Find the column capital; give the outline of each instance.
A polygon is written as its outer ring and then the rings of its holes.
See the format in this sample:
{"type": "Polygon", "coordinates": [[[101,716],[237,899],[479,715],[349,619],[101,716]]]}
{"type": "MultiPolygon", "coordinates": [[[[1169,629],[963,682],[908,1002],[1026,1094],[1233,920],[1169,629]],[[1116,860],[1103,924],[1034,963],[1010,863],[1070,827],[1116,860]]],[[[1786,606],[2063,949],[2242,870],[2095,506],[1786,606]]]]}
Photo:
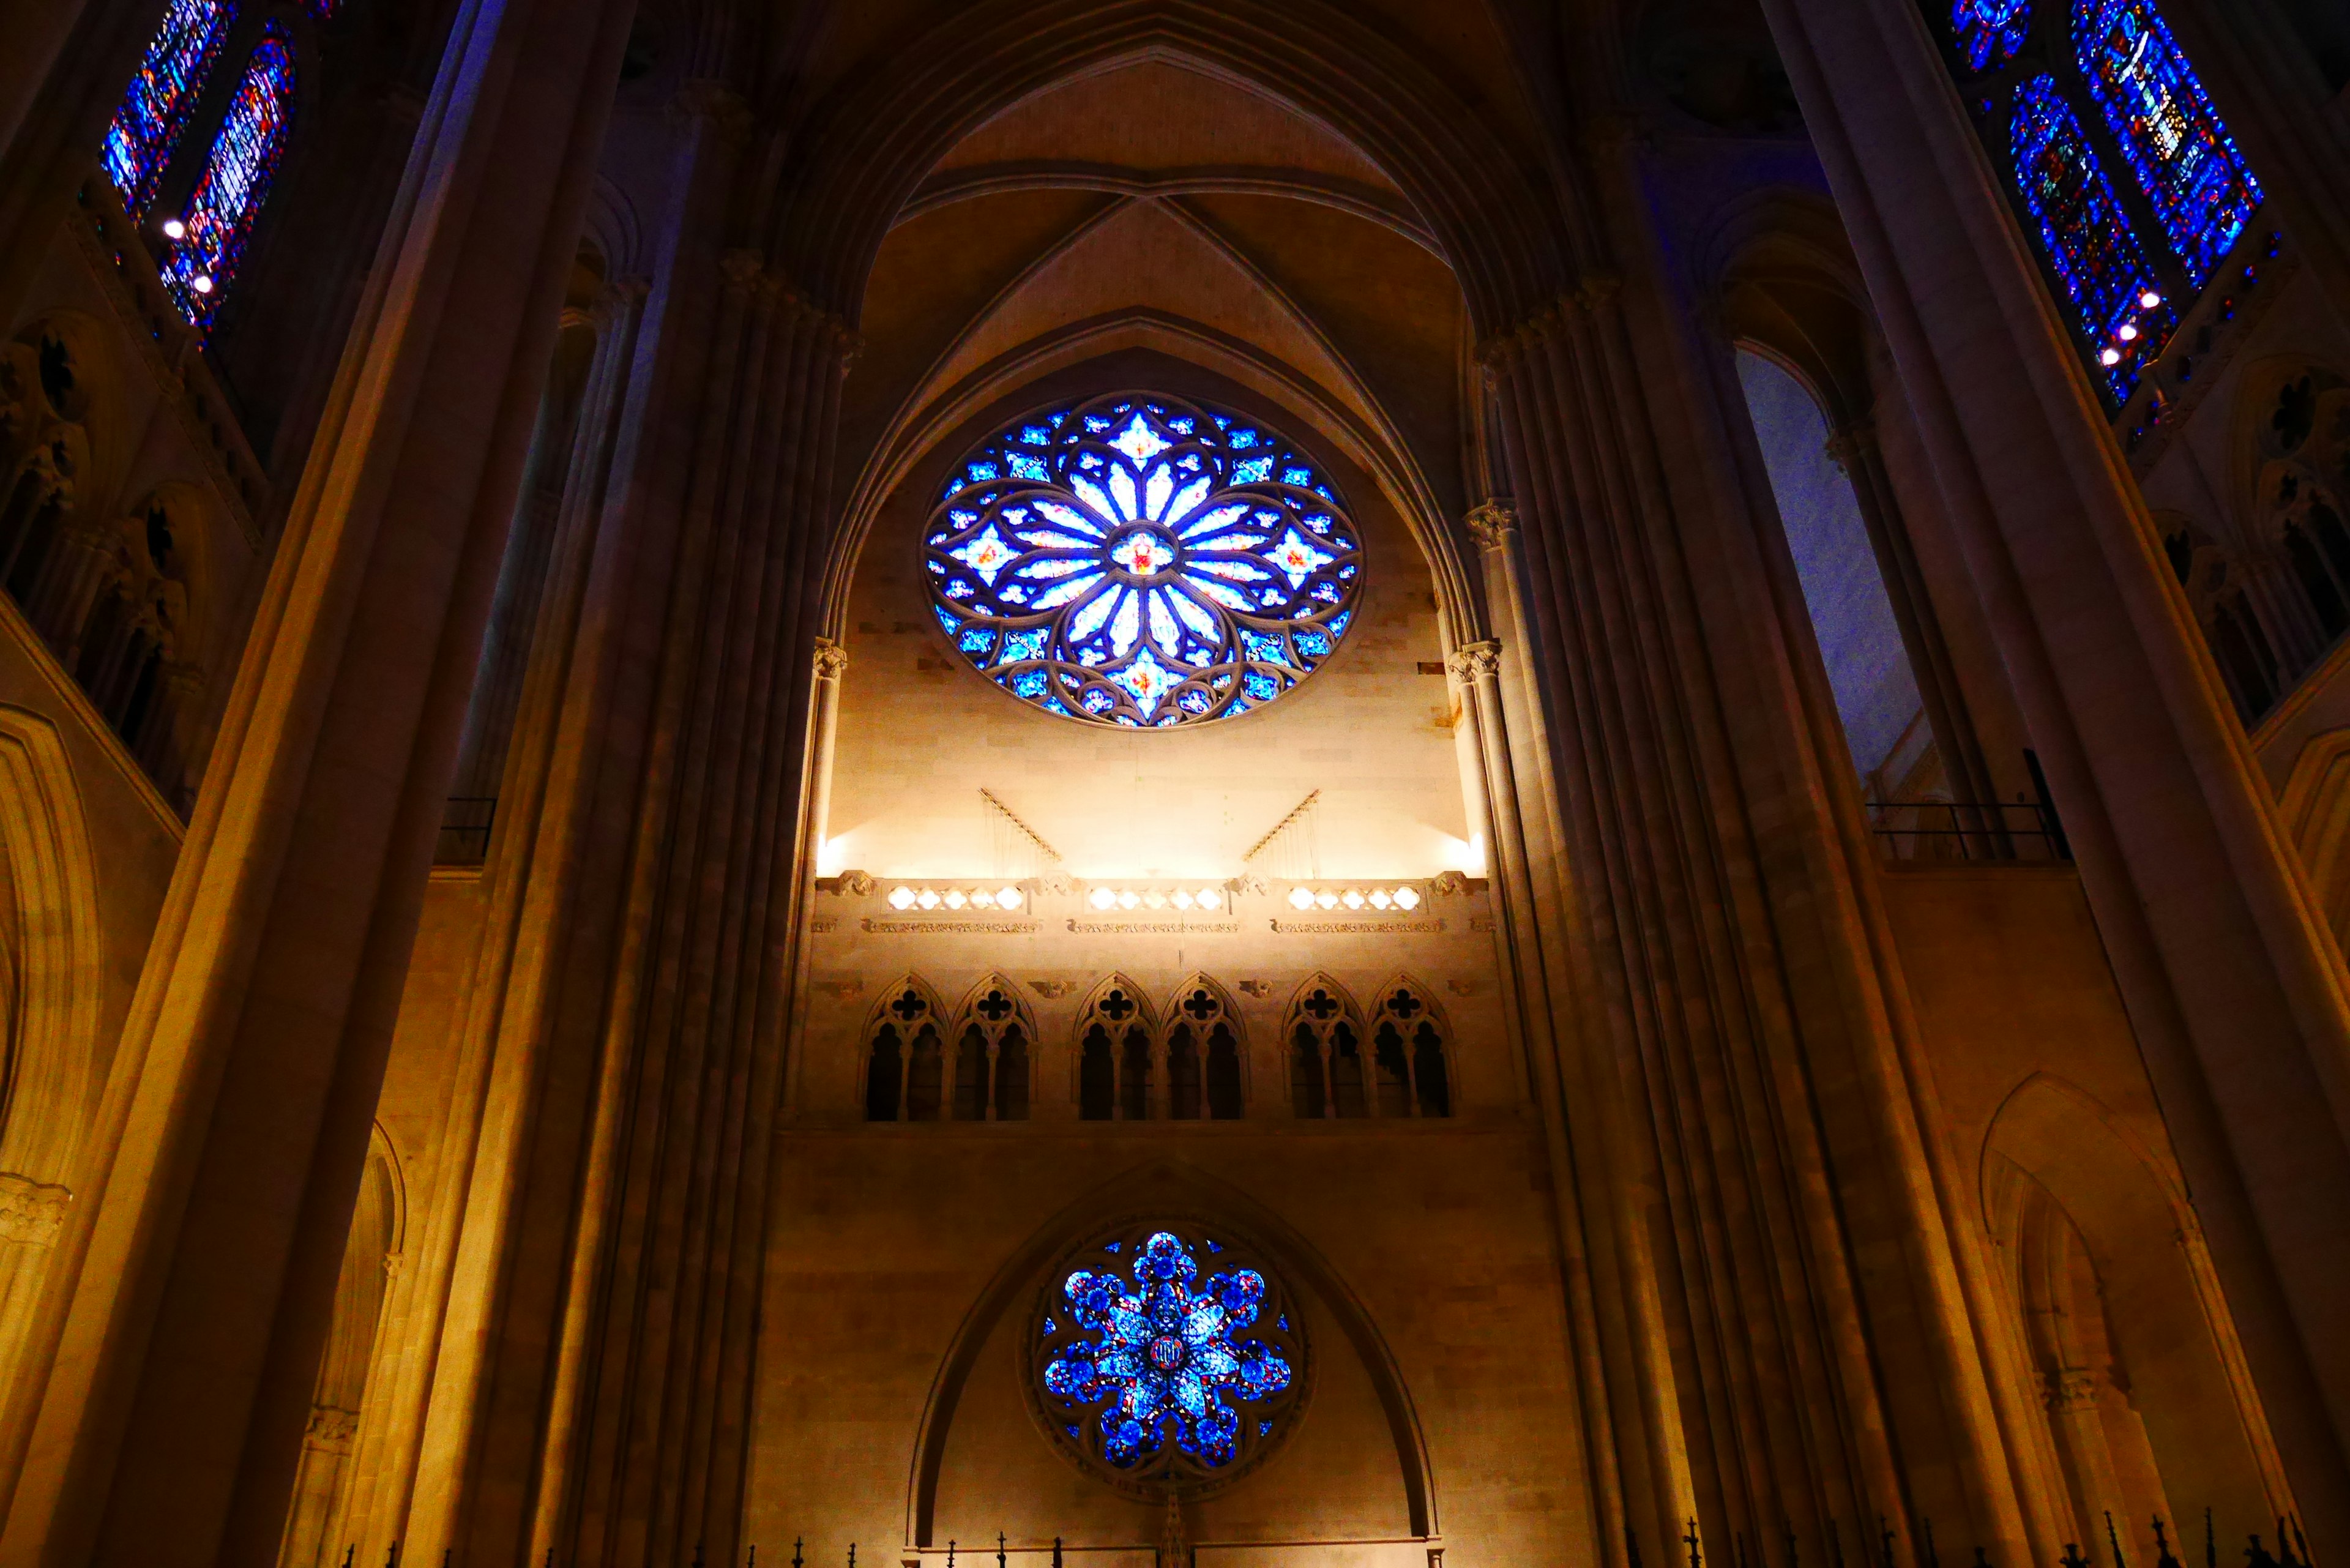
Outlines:
{"type": "Polygon", "coordinates": [[[1463,525],[1484,551],[1506,550],[1519,525],[1518,516],[1513,499],[1494,495],[1466,513],[1463,525]]]}
{"type": "Polygon", "coordinates": [[[1462,646],[1452,652],[1446,661],[1449,671],[1465,684],[1498,678],[1502,649],[1501,641],[1490,639],[1462,646]]]}
{"type": "Polygon", "coordinates": [[[717,265],[728,288],[745,293],[756,286],[765,270],[765,259],[763,253],[754,248],[735,247],[722,252],[717,265]]]}
{"type": "Polygon", "coordinates": [[[849,661],[847,649],[836,640],[827,638],[817,638],[815,648],[815,674],[819,680],[837,680],[844,674],[849,661]]]}
{"type": "Polygon", "coordinates": [[[710,78],[693,78],[681,83],[668,106],[673,113],[685,119],[708,121],[727,139],[739,141],[748,136],[754,120],[746,100],[733,88],[710,78]]]}
{"type": "Polygon", "coordinates": [[[1824,447],[1829,459],[1850,473],[1856,461],[1877,449],[1877,432],[1874,419],[1866,415],[1845,421],[1833,430],[1824,447]]]}

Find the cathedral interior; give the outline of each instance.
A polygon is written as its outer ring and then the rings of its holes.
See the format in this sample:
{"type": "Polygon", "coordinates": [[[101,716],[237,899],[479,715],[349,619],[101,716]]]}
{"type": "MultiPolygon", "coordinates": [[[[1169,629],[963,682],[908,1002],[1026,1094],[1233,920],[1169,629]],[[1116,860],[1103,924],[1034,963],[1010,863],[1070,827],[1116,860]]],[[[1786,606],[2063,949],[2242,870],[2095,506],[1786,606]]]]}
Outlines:
{"type": "Polygon", "coordinates": [[[2350,11],[2309,0],[0,0],[0,1568],[2345,1568],[2350,1542],[2350,11]]]}

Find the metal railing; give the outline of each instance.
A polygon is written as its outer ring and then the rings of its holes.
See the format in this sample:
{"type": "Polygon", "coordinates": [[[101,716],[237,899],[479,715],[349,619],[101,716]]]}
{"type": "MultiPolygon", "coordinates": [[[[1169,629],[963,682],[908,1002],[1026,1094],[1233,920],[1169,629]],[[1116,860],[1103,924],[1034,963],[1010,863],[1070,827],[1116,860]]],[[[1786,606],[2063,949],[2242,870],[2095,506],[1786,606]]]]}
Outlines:
{"type": "Polygon", "coordinates": [[[2069,861],[2072,856],[2061,825],[2050,805],[2039,803],[1891,802],[1866,802],[1869,824],[1889,858],[1903,862],[1971,862],[2069,861]]]}
{"type": "Polygon", "coordinates": [[[485,861],[495,815],[497,796],[481,797],[450,797],[446,802],[433,861],[437,866],[478,867],[485,861]]]}

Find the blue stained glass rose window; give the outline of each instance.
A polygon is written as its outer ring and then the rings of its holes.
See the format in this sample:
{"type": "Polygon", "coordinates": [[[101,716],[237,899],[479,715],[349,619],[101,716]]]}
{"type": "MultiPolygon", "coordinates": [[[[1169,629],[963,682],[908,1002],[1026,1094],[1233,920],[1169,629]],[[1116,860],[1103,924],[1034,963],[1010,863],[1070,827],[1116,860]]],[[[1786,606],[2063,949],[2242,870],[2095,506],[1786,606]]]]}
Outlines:
{"type": "Polygon", "coordinates": [[[1357,616],[1363,565],[1359,535],[1335,490],[1310,460],[1260,422],[1180,399],[1121,393],[1021,419],[983,443],[951,475],[925,530],[925,574],[939,624],[969,663],[1016,696],[1060,717],[1131,727],[1170,727],[1236,716],[1285,694],[1329,657],[1357,616]]]}
{"type": "Polygon", "coordinates": [[[1123,1490],[1161,1497],[1170,1489],[1199,1496],[1253,1468],[1295,1425],[1307,1373],[1305,1339],[1281,1286],[1232,1237],[1186,1227],[1145,1226],[1090,1243],[1055,1270],[1037,1311],[1034,1387],[1040,1419],[1060,1447],[1123,1490]]]}

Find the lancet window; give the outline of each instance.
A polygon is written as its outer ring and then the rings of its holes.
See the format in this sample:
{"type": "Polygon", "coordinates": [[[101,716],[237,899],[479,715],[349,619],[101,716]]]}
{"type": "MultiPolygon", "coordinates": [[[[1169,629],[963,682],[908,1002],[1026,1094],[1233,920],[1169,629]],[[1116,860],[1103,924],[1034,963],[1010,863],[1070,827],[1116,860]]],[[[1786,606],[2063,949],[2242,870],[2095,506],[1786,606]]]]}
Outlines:
{"type": "Polygon", "coordinates": [[[941,1011],[934,997],[918,981],[910,980],[889,989],[867,1026],[866,1114],[868,1121],[938,1122],[943,1107],[943,1059],[941,1011]]]}
{"type": "Polygon", "coordinates": [[[1376,1088],[1374,1106],[1378,1116],[1440,1117],[1451,1115],[1451,1094],[1445,1029],[1424,988],[1409,980],[1399,980],[1383,990],[1372,1032],[1372,1062],[1376,1088]]]}
{"type": "Polygon", "coordinates": [[[192,117],[199,96],[225,44],[236,13],[227,0],[172,0],[108,129],[101,146],[101,161],[133,220],[143,219],[155,200],[167,168],[192,117]]]}
{"type": "MultiPolygon", "coordinates": [[[[198,328],[210,328],[238,275],[291,140],[296,102],[297,55],[292,5],[240,6],[232,0],[172,0],[101,141],[100,161],[131,219],[144,225],[161,211],[163,220],[148,230],[164,286],[183,316],[198,328]],[[208,85],[240,31],[258,27],[234,84],[217,110],[206,111],[208,85]],[[218,112],[217,121],[199,124],[205,112],[218,112]]],[[[337,0],[303,0],[297,9],[319,24],[334,19],[337,0]]]]}
{"type": "Polygon", "coordinates": [[[254,50],[177,227],[173,246],[161,269],[165,286],[187,319],[202,327],[212,322],[243,264],[254,229],[283,158],[291,130],[295,95],[295,66],[292,44],[283,29],[272,25],[254,50]]]}
{"type": "Polygon", "coordinates": [[[2197,295],[2220,274],[2263,202],[2263,191],[2154,0],[1955,0],[1947,15],[1954,67],[1982,114],[1986,139],[2012,175],[2023,214],[2099,380],[2116,407],[2127,400],[2167,346],[2197,295]]]}
{"type": "Polygon", "coordinates": [[[1180,987],[1163,1018],[1155,1012],[1138,986],[1119,976],[1104,984],[1081,1011],[1077,1025],[1079,1116],[1087,1120],[1159,1120],[1238,1119],[1243,1108],[1240,1034],[1229,1000],[1206,978],[1196,976],[1180,987]]]}
{"type": "Polygon", "coordinates": [[[974,990],[952,1032],[954,1058],[951,1109],[953,1119],[967,1121],[1020,1121],[1028,1119],[1030,1101],[1030,1046],[1035,1036],[1034,1023],[1010,982],[993,978],[974,990]]]}
{"type": "Polygon", "coordinates": [[[1298,1118],[1361,1118],[1370,1114],[1364,1058],[1364,1033],[1358,1010],[1343,988],[1326,978],[1317,977],[1302,987],[1291,1006],[1284,1033],[1289,1054],[1292,1107],[1298,1118]]]}

